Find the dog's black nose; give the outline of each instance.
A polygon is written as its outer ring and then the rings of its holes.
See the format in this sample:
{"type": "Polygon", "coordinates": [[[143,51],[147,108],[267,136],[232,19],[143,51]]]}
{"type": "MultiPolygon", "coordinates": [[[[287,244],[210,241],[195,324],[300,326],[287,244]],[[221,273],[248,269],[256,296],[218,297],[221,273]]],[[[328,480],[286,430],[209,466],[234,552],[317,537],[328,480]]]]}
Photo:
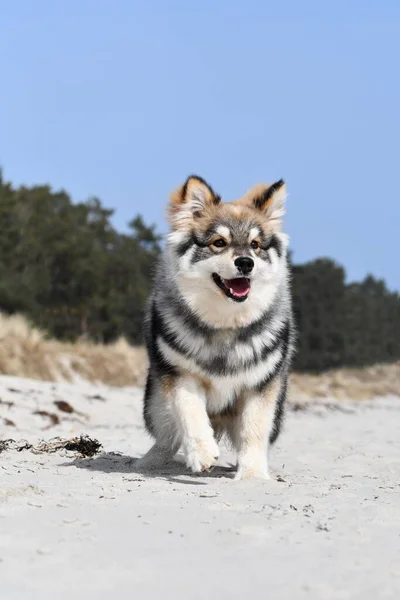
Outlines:
{"type": "Polygon", "coordinates": [[[240,272],[244,275],[245,275],[251,272],[254,266],[254,262],[252,258],[245,256],[241,256],[237,258],[236,258],[234,262],[235,265],[240,272]]]}

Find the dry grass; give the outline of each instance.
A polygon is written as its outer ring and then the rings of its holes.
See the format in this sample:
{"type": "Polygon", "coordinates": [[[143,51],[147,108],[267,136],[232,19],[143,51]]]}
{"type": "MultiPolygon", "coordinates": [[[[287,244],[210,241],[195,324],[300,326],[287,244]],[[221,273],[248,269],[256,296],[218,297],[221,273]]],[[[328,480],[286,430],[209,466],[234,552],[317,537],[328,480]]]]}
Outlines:
{"type": "Polygon", "coordinates": [[[0,313],[0,374],[17,376],[50,381],[74,381],[82,379],[94,382],[100,382],[114,386],[143,385],[146,367],[146,356],[143,348],[132,347],[123,338],[110,345],[95,344],[85,341],[79,341],[75,343],[65,343],[50,339],[42,332],[29,324],[23,316],[5,316],[0,313]]]}
{"type": "MultiPolygon", "coordinates": [[[[147,365],[146,354],[143,348],[130,346],[123,338],[110,345],[93,344],[86,341],[79,341],[75,343],[65,343],[50,339],[42,332],[31,326],[23,316],[5,316],[0,313],[0,374],[17,376],[50,381],[73,381],[80,379],[117,386],[143,385],[147,365]]],[[[363,369],[343,369],[333,370],[320,375],[292,374],[291,378],[290,395],[293,401],[304,398],[347,398],[356,400],[388,395],[400,395],[400,362],[388,365],[378,365],[363,369]]]]}
{"type": "Polygon", "coordinates": [[[302,397],[315,398],[330,398],[359,400],[371,398],[378,396],[387,396],[391,395],[400,396],[400,361],[392,364],[384,364],[363,368],[344,368],[332,370],[318,375],[312,375],[293,373],[291,377],[291,398],[295,400],[302,397]]]}

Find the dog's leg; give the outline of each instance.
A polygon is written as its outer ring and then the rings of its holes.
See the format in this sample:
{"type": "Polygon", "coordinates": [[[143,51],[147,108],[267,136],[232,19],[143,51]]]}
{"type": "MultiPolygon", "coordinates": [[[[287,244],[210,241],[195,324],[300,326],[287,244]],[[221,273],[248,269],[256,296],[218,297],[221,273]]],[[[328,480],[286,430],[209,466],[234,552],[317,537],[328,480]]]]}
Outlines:
{"type": "Polygon", "coordinates": [[[166,396],[175,418],[176,427],[183,450],[187,466],[195,473],[210,470],[215,464],[219,455],[219,449],[206,410],[206,396],[204,390],[195,379],[189,376],[175,378],[174,386],[169,386],[166,396]]]}
{"type": "Polygon", "coordinates": [[[156,442],[144,456],[135,463],[137,468],[143,470],[149,470],[156,469],[173,459],[180,446],[179,437],[174,418],[171,412],[170,404],[165,396],[162,384],[162,380],[156,378],[154,372],[151,377],[148,376],[145,393],[144,404],[144,419],[146,428],[151,435],[155,438],[156,442]]]}
{"type": "Polygon", "coordinates": [[[153,385],[152,393],[147,396],[146,417],[149,431],[156,438],[156,443],[150,450],[137,464],[138,468],[153,469],[172,459],[181,445],[183,450],[187,466],[194,472],[206,471],[213,467],[219,455],[219,451],[206,410],[206,400],[205,391],[193,377],[187,376],[164,376],[153,385]]]}
{"type": "Polygon", "coordinates": [[[166,463],[173,459],[174,456],[179,448],[171,444],[166,445],[156,442],[144,456],[138,460],[135,464],[136,468],[143,470],[153,470],[163,466],[166,463]]]}
{"type": "Polygon", "coordinates": [[[269,437],[273,426],[275,408],[280,388],[280,378],[276,377],[262,392],[248,392],[238,403],[238,414],[234,418],[228,431],[238,454],[238,467],[235,479],[260,478],[269,479],[267,454],[269,437]]]}

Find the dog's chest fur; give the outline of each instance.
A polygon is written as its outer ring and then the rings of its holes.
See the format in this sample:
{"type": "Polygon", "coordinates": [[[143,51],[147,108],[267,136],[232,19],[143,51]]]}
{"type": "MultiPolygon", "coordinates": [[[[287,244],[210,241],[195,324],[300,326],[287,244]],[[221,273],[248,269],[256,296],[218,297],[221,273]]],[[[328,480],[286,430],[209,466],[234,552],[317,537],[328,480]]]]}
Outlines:
{"type": "Polygon", "coordinates": [[[261,327],[252,332],[236,329],[204,332],[188,328],[187,324],[176,314],[172,315],[164,305],[164,310],[156,312],[158,316],[154,319],[158,326],[155,330],[153,339],[165,360],[183,372],[190,373],[196,377],[207,398],[207,410],[209,414],[219,414],[234,403],[238,396],[244,393],[250,393],[275,370],[282,357],[282,342],[285,335],[285,321],[280,314],[271,314],[261,327]]]}

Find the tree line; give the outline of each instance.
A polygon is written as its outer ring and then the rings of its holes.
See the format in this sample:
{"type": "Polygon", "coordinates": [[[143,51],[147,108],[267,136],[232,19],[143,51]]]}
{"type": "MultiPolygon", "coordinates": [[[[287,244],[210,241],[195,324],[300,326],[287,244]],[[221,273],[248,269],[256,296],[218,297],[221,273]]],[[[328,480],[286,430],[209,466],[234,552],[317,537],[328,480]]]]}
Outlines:
{"type": "MultiPolygon", "coordinates": [[[[59,339],[72,340],[84,336],[95,341],[107,343],[123,335],[134,345],[142,342],[143,308],[150,289],[154,266],[161,250],[160,238],[154,226],[148,226],[139,215],[131,221],[126,233],[118,232],[111,223],[113,211],[102,206],[100,199],[92,198],[86,202],[74,203],[65,191],[55,192],[48,186],[14,187],[3,179],[0,171],[0,311],[10,314],[23,313],[35,324],[59,339]]],[[[358,366],[400,360],[400,298],[398,293],[389,291],[383,281],[370,276],[360,283],[346,284],[345,270],[332,259],[322,258],[300,265],[292,264],[294,306],[298,336],[298,349],[295,366],[299,370],[316,372],[338,366],[358,366]]]]}

